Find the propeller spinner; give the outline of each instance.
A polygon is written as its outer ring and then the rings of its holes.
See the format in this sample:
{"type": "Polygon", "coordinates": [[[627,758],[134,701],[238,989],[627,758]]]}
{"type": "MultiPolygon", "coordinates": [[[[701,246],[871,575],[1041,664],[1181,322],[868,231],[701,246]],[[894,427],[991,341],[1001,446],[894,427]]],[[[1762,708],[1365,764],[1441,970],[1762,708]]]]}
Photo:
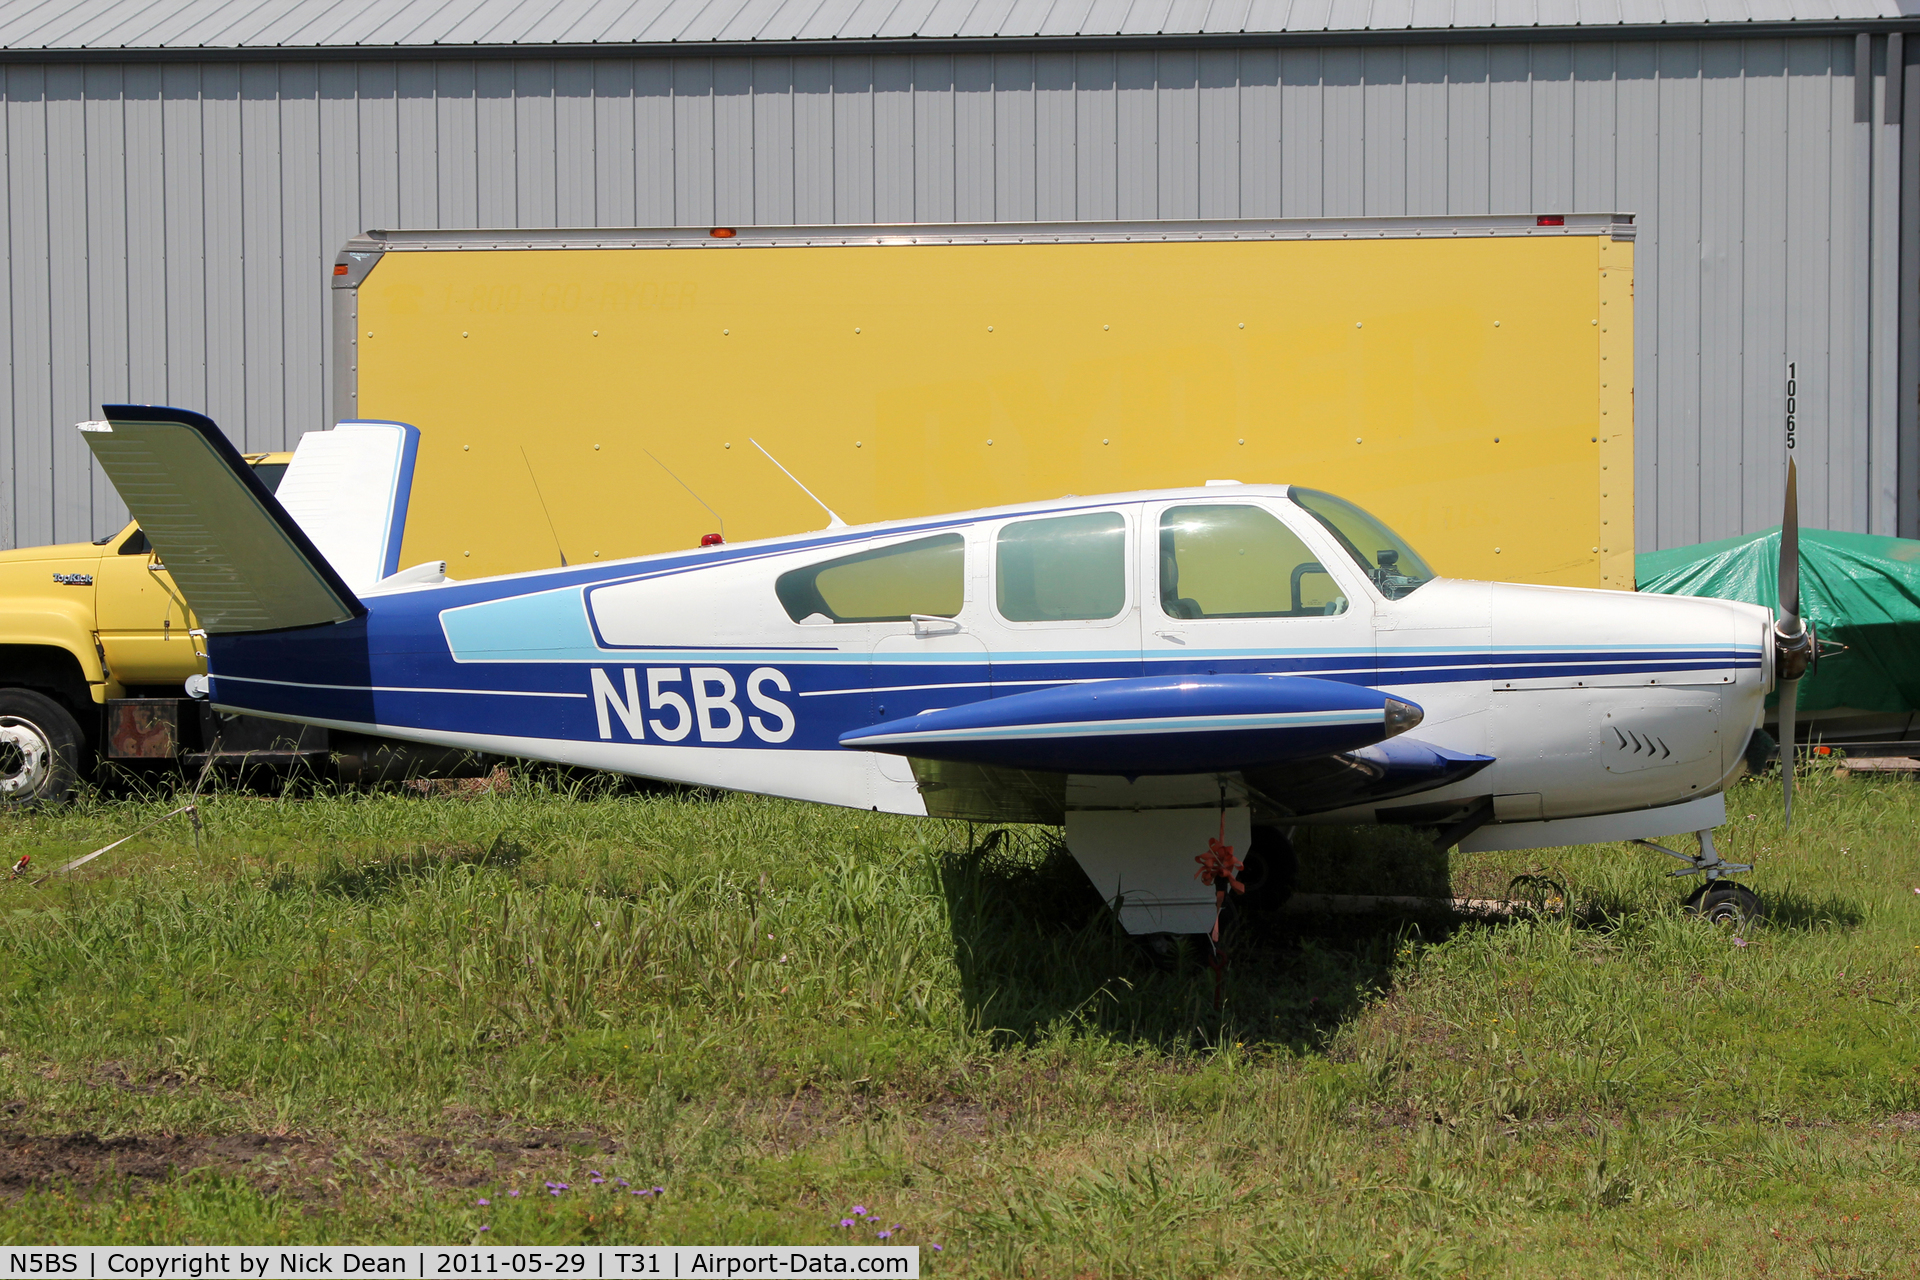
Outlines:
{"type": "Polygon", "coordinates": [[[1795,724],[1798,682],[1809,666],[1815,651],[1815,637],[1800,615],[1796,464],[1790,457],[1788,469],[1778,568],[1778,605],[1774,627],[1774,675],[1779,695],[1778,708],[1786,824],[1790,827],[1795,763],[1795,724]]]}

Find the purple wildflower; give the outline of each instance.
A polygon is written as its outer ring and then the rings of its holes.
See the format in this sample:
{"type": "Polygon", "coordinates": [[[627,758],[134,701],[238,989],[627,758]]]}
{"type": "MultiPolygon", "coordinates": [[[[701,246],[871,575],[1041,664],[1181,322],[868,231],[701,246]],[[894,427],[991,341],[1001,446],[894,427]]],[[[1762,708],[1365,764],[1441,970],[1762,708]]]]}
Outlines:
{"type": "Polygon", "coordinates": [[[481,1232],[487,1232],[491,1230],[490,1225],[482,1225],[477,1229],[481,1232]]]}
{"type": "Polygon", "coordinates": [[[654,1194],[664,1194],[666,1189],[661,1186],[656,1186],[651,1189],[654,1194]]]}
{"type": "Polygon", "coordinates": [[[486,1198],[480,1198],[475,1201],[477,1206],[486,1207],[490,1205],[490,1201],[486,1198]]]}
{"type": "Polygon", "coordinates": [[[605,1179],[600,1177],[593,1177],[590,1182],[594,1185],[604,1185],[605,1179]]]}
{"type": "Polygon", "coordinates": [[[630,1184],[627,1179],[615,1179],[617,1185],[624,1188],[630,1186],[630,1184]]]}
{"type": "Polygon", "coordinates": [[[867,1215],[868,1211],[866,1207],[862,1205],[855,1205],[851,1212],[855,1217],[862,1217],[867,1215]]]}
{"type": "Polygon", "coordinates": [[[931,1248],[936,1252],[943,1252],[943,1245],[936,1243],[931,1245],[931,1248]]]}
{"type": "Polygon", "coordinates": [[[876,1233],[876,1238],[884,1240],[891,1238],[891,1232],[889,1231],[883,1230],[876,1233]]]}
{"type": "Polygon", "coordinates": [[[588,1170],[587,1172],[590,1178],[598,1178],[602,1176],[600,1171],[594,1170],[588,1170]]]}
{"type": "Polygon", "coordinates": [[[850,1228],[855,1225],[855,1221],[849,1217],[841,1220],[839,1225],[843,1228],[850,1228]]]}
{"type": "Polygon", "coordinates": [[[1746,939],[1737,936],[1732,940],[1734,946],[1743,947],[1749,945],[1746,939]]]}
{"type": "Polygon", "coordinates": [[[510,1189],[508,1193],[507,1193],[510,1198],[518,1198],[521,1192],[517,1189],[510,1189]]]}
{"type": "Polygon", "coordinates": [[[552,1190],[556,1188],[558,1184],[551,1181],[547,1181],[543,1184],[547,1189],[552,1190]]]}

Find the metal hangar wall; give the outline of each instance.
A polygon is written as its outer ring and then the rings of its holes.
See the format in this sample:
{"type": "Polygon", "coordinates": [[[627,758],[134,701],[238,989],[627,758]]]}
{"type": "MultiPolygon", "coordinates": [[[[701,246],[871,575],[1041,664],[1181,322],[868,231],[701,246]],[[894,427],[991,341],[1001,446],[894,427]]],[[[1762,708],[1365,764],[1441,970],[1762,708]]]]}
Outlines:
{"type": "Polygon", "coordinates": [[[696,31],[671,0],[631,11],[629,32],[529,21],[426,30],[436,7],[410,0],[357,0],[340,26],[278,31],[257,0],[194,7],[198,28],[143,28],[130,0],[90,0],[0,16],[1,341],[11,356],[0,406],[0,546],[83,540],[115,529],[125,512],[70,427],[110,400],[169,402],[206,411],[246,449],[279,449],[331,421],[326,273],[344,240],[363,229],[1624,211],[1636,214],[1636,542],[1643,551],[1750,532],[1778,521],[1790,366],[1794,375],[1802,519],[1811,526],[1920,535],[1920,55],[1892,7],[1763,21],[1655,12],[1634,24],[1581,0],[1552,22],[1528,4],[1515,27],[1442,4],[1454,26],[1337,27],[1327,5],[1256,3],[1181,29],[1165,14],[1144,32],[1136,8],[1097,0],[1078,21],[940,26],[938,4],[913,28],[856,13],[825,35],[796,19],[785,33],[743,3],[696,31]]]}

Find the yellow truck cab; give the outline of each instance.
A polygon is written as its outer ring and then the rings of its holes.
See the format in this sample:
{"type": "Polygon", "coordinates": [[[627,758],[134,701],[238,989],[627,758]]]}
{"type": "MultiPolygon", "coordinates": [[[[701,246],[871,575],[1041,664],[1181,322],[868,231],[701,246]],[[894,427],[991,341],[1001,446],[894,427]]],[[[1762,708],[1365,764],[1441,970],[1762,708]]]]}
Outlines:
{"type": "MultiPolygon", "coordinates": [[[[180,764],[194,770],[210,760],[224,766],[282,771],[298,767],[346,782],[479,774],[492,766],[492,758],[328,731],[315,727],[216,712],[190,683],[207,672],[196,621],[138,524],[131,524],[98,541],[0,551],[0,806],[63,801],[99,760],[135,770],[180,764]]],[[[276,489],[294,455],[279,451],[246,456],[270,491],[276,489]]]]}
{"type": "MultiPolygon", "coordinates": [[[[199,735],[181,732],[187,679],[205,673],[205,661],[192,633],[197,624],[137,523],[96,541],[0,551],[0,804],[66,799],[95,756],[132,760],[173,759],[199,735]]],[[[282,452],[247,456],[269,488],[275,487],[293,455],[282,452]]]]}

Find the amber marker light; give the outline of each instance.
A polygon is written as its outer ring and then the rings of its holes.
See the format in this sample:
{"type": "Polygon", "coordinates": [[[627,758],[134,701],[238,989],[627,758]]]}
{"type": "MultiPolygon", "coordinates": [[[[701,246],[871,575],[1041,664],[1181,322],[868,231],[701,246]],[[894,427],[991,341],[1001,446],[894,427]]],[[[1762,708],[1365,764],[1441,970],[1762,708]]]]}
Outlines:
{"type": "Polygon", "coordinates": [[[333,275],[338,276],[349,274],[349,268],[347,264],[343,263],[337,263],[333,269],[333,275]]]}
{"type": "Polygon", "coordinates": [[[730,239],[736,237],[737,232],[734,228],[721,227],[711,228],[709,233],[710,237],[718,239],[730,239]]]}

